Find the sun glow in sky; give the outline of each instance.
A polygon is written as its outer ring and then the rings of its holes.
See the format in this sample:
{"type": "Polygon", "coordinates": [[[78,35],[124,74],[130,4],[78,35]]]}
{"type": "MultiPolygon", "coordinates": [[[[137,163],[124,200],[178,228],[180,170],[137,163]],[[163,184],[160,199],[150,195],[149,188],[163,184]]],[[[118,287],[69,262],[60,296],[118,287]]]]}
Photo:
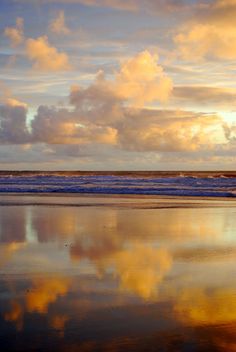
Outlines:
{"type": "Polygon", "coordinates": [[[0,169],[76,169],[107,170],[124,169],[136,170],[191,169],[195,170],[236,169],[236,23],[236,0],[164,0],[0,0],[0,169]]]}

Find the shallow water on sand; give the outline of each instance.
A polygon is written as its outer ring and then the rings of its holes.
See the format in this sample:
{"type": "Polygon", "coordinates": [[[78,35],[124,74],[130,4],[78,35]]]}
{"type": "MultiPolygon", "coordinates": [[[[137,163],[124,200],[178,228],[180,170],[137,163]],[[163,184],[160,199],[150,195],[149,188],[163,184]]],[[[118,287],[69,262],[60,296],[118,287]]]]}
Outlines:
{"type": "Polygon", "coordinates": [[[105,202],[102,198],[85,198],[55,197],[54,202],[50,196],[12,197],[0,197],[0,351],[236,351],[236,203],[220,203],[204,200],[193,201],[169,200],[157,201],[137,198],[129,199],[111,198],[105,202]]]}

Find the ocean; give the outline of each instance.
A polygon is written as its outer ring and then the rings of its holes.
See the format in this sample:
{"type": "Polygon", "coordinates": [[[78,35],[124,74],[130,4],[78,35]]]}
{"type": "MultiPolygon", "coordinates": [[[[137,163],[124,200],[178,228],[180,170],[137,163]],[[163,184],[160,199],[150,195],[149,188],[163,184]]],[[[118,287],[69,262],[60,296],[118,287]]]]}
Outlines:
{"type": "Polygon", "coordinates": [[[158,172],[154,171],[114,172],[110,172],[62,171],[49,172],[35,171],[0,171],[0,193],[68,193],[87,194],[148,195],[173,196],[224,197],[236,197],[236,171],[214,172],[158,172]]]}

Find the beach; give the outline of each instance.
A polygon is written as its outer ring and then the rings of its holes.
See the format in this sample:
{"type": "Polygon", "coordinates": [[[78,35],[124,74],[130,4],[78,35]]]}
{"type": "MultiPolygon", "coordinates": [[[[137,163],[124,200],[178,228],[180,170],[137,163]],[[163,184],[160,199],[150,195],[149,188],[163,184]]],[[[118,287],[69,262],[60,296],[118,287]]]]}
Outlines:
{"type": "Polygon", "coordinates": [[[236,0],[0,0],[0,279],[0,352],[236,352],[236,19],[236,0]]]}
{"type": "Polygon", "coordinates": [[[236,344],[235,334],[236,324],[236,270],[235,266],[236,252],[236,203],[234,198],[170,197],[131,195],[25,194],[1,194],[0,199],[0,335],[2,350],[7,351],[194,351],[232,351],[236,344]]]}

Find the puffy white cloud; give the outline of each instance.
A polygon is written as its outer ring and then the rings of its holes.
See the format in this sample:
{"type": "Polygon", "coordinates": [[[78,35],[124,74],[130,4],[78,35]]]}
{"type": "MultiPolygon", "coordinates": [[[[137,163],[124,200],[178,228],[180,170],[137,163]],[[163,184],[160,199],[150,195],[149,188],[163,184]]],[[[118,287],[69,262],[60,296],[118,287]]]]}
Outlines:
{"type": "Polygon", "coordinates": [[[11,45],[11,46],[15,47],[22,43],[24,40],[24,22],[23,18],[19,17],[16,20],[16,26],[14,27],[6,27],[4,31],[4,35],[8,37],[10,39],[11,45]]]}
{"type": "Polygon", "coordinates": [[[57,17],[53,20],[50,23],[49,27],[50,31],[56,34],[68,35],[70,32],[69,28],[66,26],[65,22],[65,18],[64,11],[59,11],[57,17]]]}
{"type": "Polygon", "coordinates": [[[49,44],[47,36],[43,36],[36,39],[27,39],[26,44],[26,54],[29,59],[33,62],[33,68],[38,70],[45,71],[63,71],[68,70],[71,68],[67,54],[63,52],[58,52],[58,50],[54,47],[49,44]]]}

